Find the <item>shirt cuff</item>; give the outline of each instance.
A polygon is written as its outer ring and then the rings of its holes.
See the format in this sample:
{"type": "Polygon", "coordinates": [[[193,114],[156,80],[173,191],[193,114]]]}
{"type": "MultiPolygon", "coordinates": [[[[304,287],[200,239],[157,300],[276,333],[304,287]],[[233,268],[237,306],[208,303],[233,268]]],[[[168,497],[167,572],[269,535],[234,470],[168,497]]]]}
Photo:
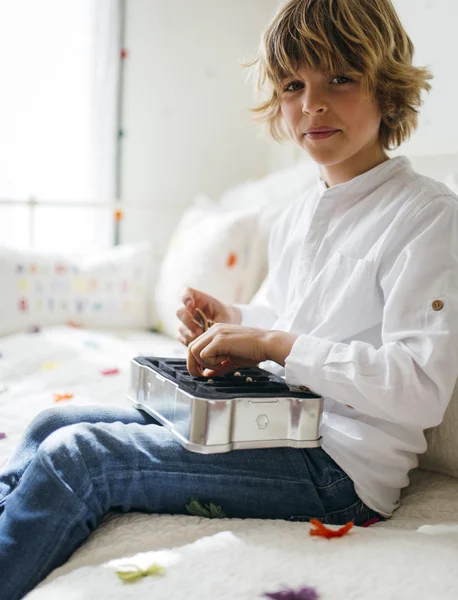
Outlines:
{"type": "Polygon", "coordinates": [[[306,386],[313,392],[315,386],[319,387],[319,382],[325,380],[323,366],[326,357],[335,343],[335,342],[305,334],[298,337],[285,361],[285,378],[286,382],[289,386],[298,388],[302,386],[306,386]]]}

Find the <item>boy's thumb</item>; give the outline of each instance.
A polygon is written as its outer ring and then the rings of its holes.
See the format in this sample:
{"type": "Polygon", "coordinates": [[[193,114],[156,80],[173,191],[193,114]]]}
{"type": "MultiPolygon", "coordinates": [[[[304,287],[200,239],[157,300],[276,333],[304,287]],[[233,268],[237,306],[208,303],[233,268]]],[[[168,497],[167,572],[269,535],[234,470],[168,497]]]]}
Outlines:
{"type": "Polygon", "coordinates": [[[193,307],[194,301],[194,290],[191,288],[187,288],[182,298],[183,303],[189,308],[193,307]]]}

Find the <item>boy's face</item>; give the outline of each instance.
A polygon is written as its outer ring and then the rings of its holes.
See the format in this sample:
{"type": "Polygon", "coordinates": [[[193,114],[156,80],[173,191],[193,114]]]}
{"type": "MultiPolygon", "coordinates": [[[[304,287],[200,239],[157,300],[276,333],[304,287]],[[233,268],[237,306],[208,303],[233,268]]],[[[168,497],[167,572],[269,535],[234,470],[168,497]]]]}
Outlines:
{"type": "Polygon", "coordinates": [[[381,114],[376,99],[363,96],[360,78],[343,74],[327,75],[315,70],[301,68],[298,72],[299,77],[289,77],[282,82],[281,103],[281,112],[287,129],[290,135],[310,156],[319,165],[326,182],[331,185],[347,180],[379,163],[387,158],[379,141],[379,133],[381,114]],[[314,134],[310,129],[324,126],[329,132],[314,134]]]}

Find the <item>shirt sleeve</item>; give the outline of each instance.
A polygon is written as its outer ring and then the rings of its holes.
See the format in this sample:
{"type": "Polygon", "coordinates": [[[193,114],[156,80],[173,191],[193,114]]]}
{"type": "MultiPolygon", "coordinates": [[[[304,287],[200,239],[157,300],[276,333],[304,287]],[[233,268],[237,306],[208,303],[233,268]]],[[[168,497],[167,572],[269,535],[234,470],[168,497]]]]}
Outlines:
{"type": "Polygon", "coordinates": [[[435,197],[414,216],[407,217],[397,232],[398,236],[381,258],[379,280],[384,302],[382,325],[382,344],[378,349],[365,342],[355,340],[348,343],[337,343],[308,335],[300,335],[285,362],[286,383],[295,387],[305,385],[318,394],[348,405],[366,415],[426,429],[438,425],[442,420],[458,376],[458,200],[454,197],[435,197]]]}

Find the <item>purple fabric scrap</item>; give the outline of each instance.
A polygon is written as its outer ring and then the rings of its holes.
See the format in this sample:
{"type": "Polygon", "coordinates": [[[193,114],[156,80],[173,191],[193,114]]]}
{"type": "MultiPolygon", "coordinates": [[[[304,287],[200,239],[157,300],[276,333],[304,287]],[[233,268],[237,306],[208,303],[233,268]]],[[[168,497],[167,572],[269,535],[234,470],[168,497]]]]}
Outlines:
{"type": "Polygon", "coordinates": [[[265,593],[263,595],[274,600],[316,600],[319,598],[318,594],[314,588],[310,587],[302,587],[296,590],[290,589],[285,589],[277,592],[265,593]]]}

